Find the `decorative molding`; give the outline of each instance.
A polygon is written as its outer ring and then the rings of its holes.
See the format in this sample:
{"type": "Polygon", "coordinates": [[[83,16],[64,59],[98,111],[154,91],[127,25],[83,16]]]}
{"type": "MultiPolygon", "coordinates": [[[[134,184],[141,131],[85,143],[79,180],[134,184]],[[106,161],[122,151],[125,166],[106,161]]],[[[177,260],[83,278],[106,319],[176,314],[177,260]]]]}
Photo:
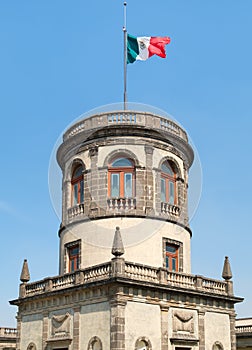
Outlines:
{"type": "Polygon", "coordinates": [[[97,155],[98,153],[98,146],[93,146],[89,148],[89,157],[93,157],[97,155]]]}
{"type": "Polygon", "coordinates": [[[192,312],[184,311],[174,311],[173,314],[173,332],[177,333],[181,333],[194,334],[194,316],[192,312]]]}
{"type": "Polygon", "coordinates": [[[69,336],[70,332],[70,315],[71,314],[67,313],[63,315],[53,315],[51,319],[51,324],[52,328],[51,329],[51,333],[52,337],[64,337],[69,336]]]}

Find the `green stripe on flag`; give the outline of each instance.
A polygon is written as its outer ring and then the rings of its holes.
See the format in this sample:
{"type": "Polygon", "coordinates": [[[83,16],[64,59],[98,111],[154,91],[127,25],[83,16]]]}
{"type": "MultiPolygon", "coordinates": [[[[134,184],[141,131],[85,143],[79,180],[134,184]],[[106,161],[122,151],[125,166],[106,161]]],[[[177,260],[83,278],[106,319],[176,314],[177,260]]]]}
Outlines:
{"type": "Polygon", "coordinates": [[[133,63],[136,59],[139,53],[139,48],[137,38],[131,35],[127,34],[127,63],[133,63]]]}

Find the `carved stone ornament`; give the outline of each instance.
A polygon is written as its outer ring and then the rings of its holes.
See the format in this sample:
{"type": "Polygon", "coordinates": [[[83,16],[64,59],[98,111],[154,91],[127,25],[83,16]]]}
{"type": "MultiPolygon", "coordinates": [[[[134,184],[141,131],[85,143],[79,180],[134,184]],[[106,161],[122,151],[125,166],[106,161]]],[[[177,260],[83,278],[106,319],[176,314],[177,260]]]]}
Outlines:
{"type": "Polygon", "coordinates": [[[193,313],[184,311],[175,311],[173,314],[173,332],[180,332],[193,334],[194,332],[194,320],[193,313]]]}
{"type": "Polygon", "coordinates": [[[52,336],[55,337],[64,337],[69,335],[70,333],[70,315],[71,314],[67,313],[64,315],[53,315],[51,320],[52,324],[52,336]]]}

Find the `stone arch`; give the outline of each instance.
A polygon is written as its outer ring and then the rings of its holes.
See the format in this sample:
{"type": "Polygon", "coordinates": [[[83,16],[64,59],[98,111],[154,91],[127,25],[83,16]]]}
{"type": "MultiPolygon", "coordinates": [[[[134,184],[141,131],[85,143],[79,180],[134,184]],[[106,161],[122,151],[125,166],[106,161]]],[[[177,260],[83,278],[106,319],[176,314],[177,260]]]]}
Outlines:
{"type": "Polygon", "coordinates": [[[166,156],[162,158],[159,163],[158,169],[161,169],[161,166],[163,162],[168,161],[172,166],[175,173],[177,177],[178,178],[182,178],[182,175],[180,167],[178,162],[177,161],[177,160],[170,156],[166,156]]]}
{"type": "Polygon", "coordinates": [[[119,150],[115,150],[109,153],[106,157],[103,164],[104,167],[108,167],[109,163],[114,159],[118,157],[126,157],[132,159],[136,167],[137,166],[139,165],[139,161],[137,157],[132,151],[124,149],[117,149],[119,150]]]}
{"type": "Polygon", "coordinates": [[[78,164],[83,166],[83,170],[84,169],[86,168],[84,162],[79,158],[75,158],[71,163],[66,169],[65,175],[65,179],[68,181],[71,181],[72,174],[73,170],[78,164]]]}
{"type": "Polygon", "coordinates": [[[152,346],[150,341],[147,337],[143,336],[141,337],[140,337],[136,340],[135,345],[135,350],[139,350],[141,349],[140,347],[141,345],[145,345],[146,346],[146,350],[152,350],[152,346]]]}
{"type": "Polygon", "coordinates": [[[224,348],[221,342],[217,341],[213,344],[212,350],[224,350],[224,348]]]}
{"type": "Polygon", "coordinates": [[[27,350],[36,350],[36,346],[35,343],[31,342],[30,342],[27,348],[27,350]]]}
{"type": "Polygon", "coordinates": [[[103,350],[102,343],[99,337],[95,336],[91,338],[88,344],[88,346],[87,350],[103,350]]]}

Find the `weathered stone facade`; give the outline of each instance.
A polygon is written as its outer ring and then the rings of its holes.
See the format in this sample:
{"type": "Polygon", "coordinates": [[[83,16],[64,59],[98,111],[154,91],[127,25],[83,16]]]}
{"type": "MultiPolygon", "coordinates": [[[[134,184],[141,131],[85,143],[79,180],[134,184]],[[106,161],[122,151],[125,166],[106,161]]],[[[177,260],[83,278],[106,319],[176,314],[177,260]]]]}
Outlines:
{"type": "Polygon", "coordinates": [[[22,271],[19,299],[10,302],[18,307],[18,350],[33,348],[37,350],[51,349],[140,350],[152,349],[169,350],[193,349],[206,350],[220,349],[235,350],[235,317],[234,304],[242,300],[234,296],[229,263],[226,258],[222,281],[207,278],[191,274],[191,258],[190,247],[191,231],[189,226],[187,202],[188,174],[194,156],[185,131],[175,123],[163,117],[151,113],[132,111],[116,111],[92,116],[74,124],[64,135],[62,145],[58,148],[57,158],[63,174],[62,191],[62,222],[59,232],[60,241],[59,276],[29,283],[28,265],[22,271]],[[127,164],[119,168],[113,165],[123,161],[127,164]],[[74,179],[75,169],[82,169],[74,179]],[[113,190],[118,187],[118,196],[113,190]]]}

